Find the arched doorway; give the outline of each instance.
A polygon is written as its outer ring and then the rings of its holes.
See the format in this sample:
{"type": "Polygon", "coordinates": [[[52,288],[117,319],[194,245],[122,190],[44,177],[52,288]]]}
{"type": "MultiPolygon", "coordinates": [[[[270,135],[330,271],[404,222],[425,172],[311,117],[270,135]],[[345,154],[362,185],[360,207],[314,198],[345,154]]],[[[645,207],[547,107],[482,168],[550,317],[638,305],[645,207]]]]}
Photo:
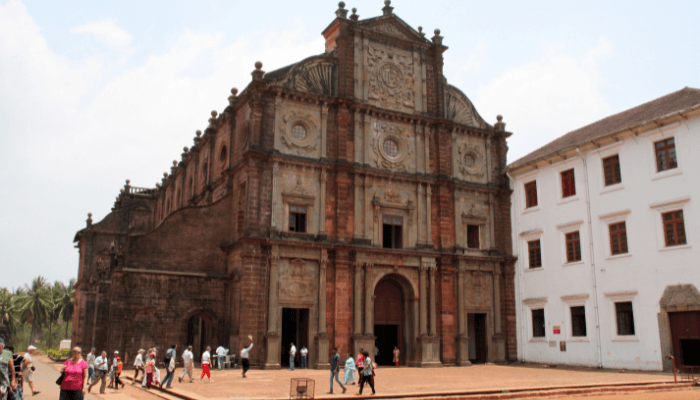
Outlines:
{"type": "Polygon", "coordinates": [[[186,344],[194,346],[193,347],[194,360],[201,360],[201,355],[209,345],[213,350],[219,345],[216,341],[215,323],[212,317],[206,313],[201,312],[193,315],[187,320],[187,335],[186,344]]]}
{"type": "Polygon", "coordinates": [[[406,313],[407,309],[406,304],[407,296],[405,296],[402,286],[395,276],[390,275],[381,279],[375,288],[374,295],[374,325],[375,345],[377,352],[375,359],[378,365],[392,365],[394,346],[398,346],[401,355],[400,360],[403,365],[407,357],[405,341],[408,331],[406,323],[406,313]]]}

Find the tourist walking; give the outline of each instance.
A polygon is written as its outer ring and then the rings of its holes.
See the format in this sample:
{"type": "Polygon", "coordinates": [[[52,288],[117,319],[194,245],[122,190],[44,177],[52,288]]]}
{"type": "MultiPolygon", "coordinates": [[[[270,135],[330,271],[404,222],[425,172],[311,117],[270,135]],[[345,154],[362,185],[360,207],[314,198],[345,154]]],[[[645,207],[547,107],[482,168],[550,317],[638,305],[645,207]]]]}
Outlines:
{"type": "Polygon", "coordinates": [[[101,382],[100,387],[100,394],[105,394],[106,380],[108,373],[108,364],[107,355],[106,351],[102,351],[100,356],[96,358],[95,362],[96,368],[95,380],[88,387],[88,392],[89,394],[94,384],[95,386],[99,380],[101,382]]]}
{"type": "Polygon", "coordinates": [[[81,348],[76,346],[73,350],[73,354],[72,358],[66,361],[61,371],[63,375],[63,380],[60,385],[60,389],[59,400],[83,400],[85,393],[85,388],[87,384],[89,366],[87,362],[81,358],[81,348]]]}
{"type": "Polygon", "coordinates": [[[249,340],[251,341],[250,345],[246,348],[247,347],[243,347],[240,352],[241,361],[242,365],[242,377],[246,379],[246,372],[250,369],[249,354],[250,351],[253,347],[253,341],[252,343],[253,338],[252,335],[248,335],[249,340]]]}
{"type": "Polygon", "coordinates": [[[23,400],[23,398],[21,370],[24,358],[21,354],[15,352],[14,346],[7,346],[6,348],[12,355],[12,365],[8,365],[8,369],[14,366],[14,374],[15,378],[13,381],[16,387],[15,389],[9,392],[7,396],[8,400],[23,400]]]}
{"type": "Polygon", "coordinates": [[[116,372],[118,365],[119,352],[115,350],[110,369],[109,376],[110,381],[108,385],[109,388],[114,388],[118,390],[118,387],[115,387],[115,380],[116,372]]]}
{"type": "Polygon", "coordinates": [[[344,378],[343,384],[348,385],[355,385],[355,370],[356,366],[355,362],[351,353],[348,353],[348,357],[345,363],[344,378]]]}
{"type": "Polygon", "coordinates": [[[95,376],[95,360],[96,356],[95,353],[96,349],[93,347],[87,356],[88,372],[88,383],[90,383],[94,382],[95,376]]]}
{"type": "MultiPolygon", "coordinates": [[[[147,353],[149,356],[147,360],[149,359],[151,354],[153,355],[153,359],[154,363],[152,367],[152,378],[151,385],[158,385],[160,381],[160,371],[157,367],[157,358],[159,349],[158,347],[154,347],[149,349],[147,353]]],[[[147,387],[147,381],[142,379],[142,387],[145,388],[147,387]]]]}
{"type": "Polygon", "coordinates": [[[39,391],[35,391],[34,386],[34,382],[33,373],[35,369],[33,363],[32,356],[36,349],[36,347],[30,345],[27,350],[24,356],[24,361],[22,369],[23,382],[27,381],[33,396],[39,393],[39,391]]]}
{"type": "Polygon", "coordinates": [[[173,343],[166,353],[164,358],[164,362],[166,370],[166,375],[164,379],[160,383],[160,387],[162,388],[164,384],[169,388],[170,387],[175,374],[175,367],[176,353],[177,345],[173,343]],[[173,366],[172,371],[170,368],[171,363],[173,366]]]}
{"type": "Polygon", "coordinates": [[[184,368],[179,378],[179,382],[181,383],[185,375],[185,374],[189,375],[189,383],[192,383],[193,379],[193,358],[192,347],[191,345],[186,348],[182,355],[184,368]]]}
{"type": "Polygon", "coordinates": [[[293,371],[294,369],[295,362],[296,348],[293,342],[292,341],[289,353],[290,371],[293,371]]]}
{"type": "Polygon", "coordinates": [[[336,380],[343,390],[343,395],[347,390],[339,378],[340,358],[337,347],[333,348],[334,353],[331,360],[331,366],[330,387],[330,391],[326,394],[333,394],[333,380],[336,380]]]}
{"type": "Polygon", "coordinates": [[[144,349],[140,349],[137,354],[135,358],[134,364],[135,374],[132,382],[132,386],[136,384],[136,380],[138,376],[140,371],[144,374],[144,378],[141,379],[145,379],[145,373],[143,356],[145,352],[145,350],[144,349]]]}
{"type": "Polygon", "coordinates": [[[308,353],[308,349],[304,346],[303,345],[301,351],[300,349],[301,361],[301,365],[302,369],[306,369],[308,368],[307,363],[308,353]]]}
{"type": "Polygon", "coordinates": [[[0,392],[2,400],[7,398],[9,393],[17,389],[16,382],[15,371],[13,363],[13,356],[10,351],[5,349],[5,343],[3,338],[0,338],[0,392]]]}
{"type": "Polygon", "coordinates": [[[359,353],[357,357],[357,362],[358,382],[358,386],[361,382],[362,378],[362,370],[364,367],[364,353],[363,348],[359,348],[359,353]]]}
{"type": "Polygon", "coordinates": [[[206,374],[210,384],[214,381],[211,378],[210,365],[210,361],[211,357],[210,353],[211,349],[208,345],[206,349],[206,350],[202,355],[201,360],[202,370],[202,374],[199,381],[201,383],[203,383],[202,379],[203,379],[206,374]]]}
{"type": "Polygon", "coordinates": [[[393,361],[397,368],[399,365],[399,358],[400,352],[397,346],[396,345],[393,351],[393,361]]]}
{"type": "Polygon", "coordinates": [[[155,358],[156,354],[154,353],[150,353],[149,356],[148,360],[145,365],[146,378],[146,387],[151,390],[153,379],[153,375],[155,367],[155,358]]]}
{"type": "Polygon", "coordinates": [[[166,389],[171,389],[171,385],[173,378],[175,374],[176,362],[176,358],[175,357],[171,357],[167,366],[166,367],[166,371],[167,371],[165,379],[163,381],[160,385],[160,386],[162,390],[163,385],[166,384],[166,389]]]}
{"type": "Polygon", "coordinates": [[[222,370],[222,367],[224,363],[226,355],[226,349],[221,345],[216,349],[217,361],[217,366],[218,370],[222,370]]]}
{"type": "Polygon", "coordinates": [[[372,390],[373,396],[375,393],[374,383],[372,378],[373,370],[372,360],[369,356],[369,352],[364,352],[364,366],[361,373],[360,382],[360,386],[358,395],[361,395],[363,390],[364,384],[367,383],[369,384],[372,390]]]}

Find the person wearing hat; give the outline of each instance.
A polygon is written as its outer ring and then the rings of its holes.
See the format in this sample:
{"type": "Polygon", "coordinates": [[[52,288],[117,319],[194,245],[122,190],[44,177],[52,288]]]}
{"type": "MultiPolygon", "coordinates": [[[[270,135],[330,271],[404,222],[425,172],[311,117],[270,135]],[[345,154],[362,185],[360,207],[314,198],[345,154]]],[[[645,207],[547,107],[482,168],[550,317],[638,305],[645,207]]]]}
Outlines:
{"type": "Polygon", "coordinates": [[[156,355],[155,352],[153,352],[149,354],[149,358],[147,362],[146,363],[145,369],[146,373],[146,388],[151,389],[153,379],[153,375],[155,367],[155,359],[156,355]]]}
{"type": "Polygon", "coordinates": [[[16,390],[15,371],[13,364],[13,357],[11,352],[5,349],[5,343],[4,339],[0,337],[0,392],[4,399],[9,392],[16,390]]]}
{"type": "Polygon", "coordinates": [[[24,356],[24,361],[22,371],[23,380],[27,381],[31,390],[33,396],[40,392],[34,390],[34,384],[33,371],[36,369],[33,365],[32,355],[35,351],[37,347],[30,345],[27,350],[24,356]]]}
{"type": "Polygon", "coordinates": [[[96,369],[96,373],[94,382],[88,387],[88,392],[89,394],[93,386],[97,384],[98,381],[101,381],[100,390],[100,394],[104,394],[106,386],[106,380],[108,373],[108,362],[107,355],[106,351],[102,351],[101,355],[95,359],[96,369]]]}
{"type": "Polygon", "coordinates": [[[116,357],[117,364],[115,368],[114,367],[115,381],[115,389],[119,390],[118,389],[119,385],[121,385],[123,390],[124,386],[123,382],[120,380],[120,376],[122,372],[123,368],[123,364],[120,357],[116,357]]]}
{"type": "Polygon", "coordinates": [[[96,349],[93,347],[87,356],[88,372],[88,383],[90,383],[94,382],[95,378],[95,364],[96,354],[95,356],[96,349]]]}
{"type": "Polygon", "coordinates": [[[138,377],[139,373],[139,371],[143,372],[144,375],[145,373],[143,355],[145,354],[145,350],[141,348],[138,352],[134,362],[135,375],[132,381],[132,386],[135,385],[137,377],[138,377]]]}

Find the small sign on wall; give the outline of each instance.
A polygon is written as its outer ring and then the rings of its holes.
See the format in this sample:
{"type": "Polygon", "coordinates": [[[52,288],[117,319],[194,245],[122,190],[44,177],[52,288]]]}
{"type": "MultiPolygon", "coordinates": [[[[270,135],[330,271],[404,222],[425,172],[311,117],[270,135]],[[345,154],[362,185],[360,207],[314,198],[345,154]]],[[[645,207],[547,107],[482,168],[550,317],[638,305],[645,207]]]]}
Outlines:
{"type": "Polygon", "coordinates": [[[560,347],[560,351],[563,352],[567,351],[566,350],[566,342],[564,341],[560,341],[559,343],[560,347]]]}
{"type": "Polygon", "coordinates": [[[553,326],[553,334],[561,334],[561,331],[560,326],[553,326]]]}

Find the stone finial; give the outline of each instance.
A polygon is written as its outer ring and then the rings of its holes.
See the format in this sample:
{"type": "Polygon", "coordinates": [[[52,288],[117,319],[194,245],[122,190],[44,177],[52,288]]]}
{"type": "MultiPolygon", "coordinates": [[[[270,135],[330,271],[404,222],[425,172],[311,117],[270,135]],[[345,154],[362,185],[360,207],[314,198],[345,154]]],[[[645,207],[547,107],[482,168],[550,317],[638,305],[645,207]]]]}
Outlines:
{"type": "Polygon", "coordinates": [[[390,0],[386,0],[384,1],[385,7],[382,8],[383,14],[385,16],[391,15],[393,12],[394,7],[391,7],[391,2],[390,0]]]}
{"type": "Polygon", "coordinates": [[[356,14],[357,10],[357,8],[352,8],[352,15],[350,17],[351,20],[355,22],[357,22],[359,18],[359,15],[356,14]]]}
{"type": "Polygon", "coordinates": [[[92,213],[89,212],[87,215],[88,215],[86,222],[87,227],[90,228],[92,226],[93,222],[92,217],[92,213]]]}
{"type": "Polygon", "coordinates": [[[164,172],[163,177],[166,178],[168,177],[168,173],[166,172],[164,172]]]}
{"type": "Polygon", "coordinates": [[[432,42],[435,44],[442,45],[442,41],[444,37],[440,36],[441,31],[439,30],[441,29],[435,29],[434,32],[435,36],[432,38],[432,42]]]}
{"type": "Polygon", "coordinates": [[[263,66],[262,62],[258,61],[256,62],[255,63],[255,69],[252,73],[253,79],[255,81],[261,81],[265,72],[261,70],[263,66]]]}
{"type": "MultiPolygon", "coordinates": [[[[234,87],[234,88],[231,89],[231,93],[234,97],[237,96],[238,92],[238,89],[234,87]]],[[[262,68],[262,65],[261,66],[262,68]]]]}
{"type": "Polygon", "coordinates": [[[194,138],[194,142],[195,146],[202,140],[201,136],[202,134],[201,130],[197,130],[196,133],[196,137],[194,138]]]}
{"type": "Polygon", "coordinates": [[[216,118],[218,114],[216,110],[212,110],[211,113],[212,118],[216,118]]]}
{"type": "Polygon", "coordinates": [[[129,187],[130,185],[130,180],[128,179],[126,179],[125,183],[125,187],[129,187]]]}
{"type": "Polygon", "coordinates": [[[342,1],[338,3],[338,9],[336,12],[336,16],[339,18],[343,19],[347,19],[347,15],[348,11],[345,8],[345,3],[342,1]]]}
{"type": "Polygon", "coordinates": [[[183,146],[183,151],[184,153],[188,153],[189,151],[189,149],[186,145],[184,148],[183,146]]]}
{"type": "Polygon", "coordinates": [[[494,123],[494,128],[498,131],[505,131],[505,129],[506,123],[502,123],[503,117],[502,115],[497,115],[497,121],[498,121],[495,125],[494,123]]]}
{"type": "Polygon", "coordinates": [[[196,137],[201,137],[202,133],[201,130],[197,130],[196,133],[196,137]]]}
{"type": "Polygon", "coordinates": [[[422,26],[418,26],[417,29],[418,32],[421,36],[425,37],[425,32],[424,34],[422,26]]]}
{"type": "Polygon", "coordinates": [[[159,189],[161,188],[161,183],[157,182],[155,185],[156,188],[159,189]]]}
{"type": "Polygon", "coordinates": [[[228,99],[230,104],[232,107],[237,99],[238,89],[234,87],[234,88],[231,89],[231,97],[230,95],[228,99]]]}
{"type": "Polygon", "coordinates": [[[173,167],[176,167],[178,163],[178,161],[177,160],[173,160],[173,167]]]}

